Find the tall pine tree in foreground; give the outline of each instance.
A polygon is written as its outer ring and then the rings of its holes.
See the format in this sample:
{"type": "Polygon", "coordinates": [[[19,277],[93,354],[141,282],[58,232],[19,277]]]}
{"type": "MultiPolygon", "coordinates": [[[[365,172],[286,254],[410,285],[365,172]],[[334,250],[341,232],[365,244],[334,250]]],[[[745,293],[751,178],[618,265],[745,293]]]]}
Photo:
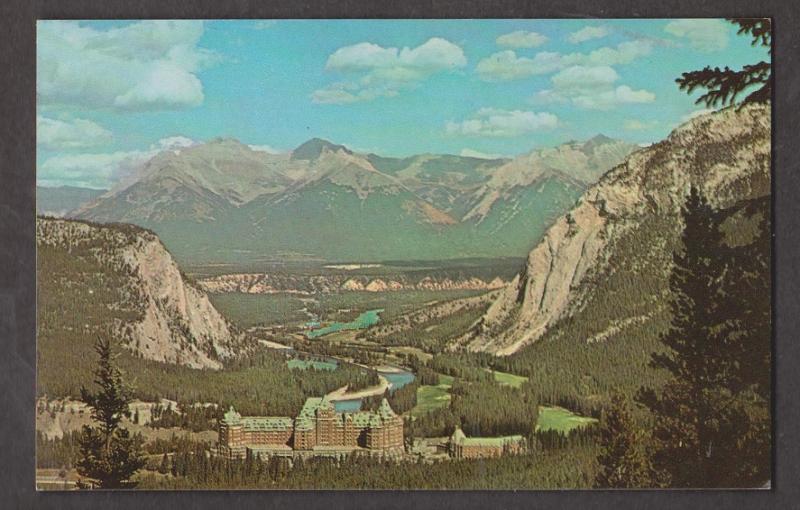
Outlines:
{"type": "Polygon", "coordinates": [[[601,453],[597,459],[600,466],[595,482],[595,487],[602,488],[639,488],[651,485],[648,463],[644,450],[644,435],[642,430],[638,428],[633,419],[629,402],[624,395],[617,393],[612,398],[611,408],[602,415],[599,436],[599,443],[601,447],[601,453]]]}
{"type": "Polygon", "coordinates": [[[121,419],[129,414],[130,390],[125,385],[120,371],[114,364],[111,343],[108,339],[100,338],[96,341],[95,350],[99,356],[98,366],[94,373],[98,392],[91,392],[83,386],[81,390],[81,400],[90,407],[92,420],[98,425],[83,427],[79,441],[80,459],[77,464],[78,474],[94,481],[102,489],[129,488],[136,485],[130,479],[145,464],[140,449],[140,440],[131,436],[128,430],[120,426],[121,419]]]}
{"type": "Polygon", "coordinates": [[[770,345],[769,298],[769,262],[768,225],[762,227],[756,239],[746,246],[728,246],[720,228],[721,218],[693,189],[684,209],[683,250],[675,254],[670,286],[673,321],[669,330],[661,339],[667,351],[653,356],[650,366],[667,371],[672,376],[658,395],[652,389],[642,389],[638,399],[649,408],[654,417],[653,439],[654,449],[652,462],[662,484],[672,487],[746,487],[759,486],[769,479],[769,355],[770,345]]]}

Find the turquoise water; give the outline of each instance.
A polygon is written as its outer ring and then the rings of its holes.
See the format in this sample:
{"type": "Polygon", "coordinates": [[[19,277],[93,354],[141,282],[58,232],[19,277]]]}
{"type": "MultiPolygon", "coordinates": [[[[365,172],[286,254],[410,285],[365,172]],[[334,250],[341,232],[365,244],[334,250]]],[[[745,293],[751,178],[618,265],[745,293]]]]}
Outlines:
{"type": "MultiPolygon", "coordinates": [[[[390,372],[377,372],[384,377],[391,383],[390,392],[392,392],[402,387],[411,382],[415,379],[415,374],[411,372],[402,372],[398,373],[390,372]]],[[[361,405],[361,399],[354,399],[350,400],[334,401],[334,407],[337,412],[354,412],[359,410],[361,405]]]]}
{"type": "Polygon", "coordinates": [[[390,391],[393,391],[398,389],[413,381],[415,377],[414,373],[408,372],[393,373],[385,372],[378,372],[383,376],[392,384],[390,391]]]}
{"type": "Polygon", "coordinates": [[[364,329],[378,323],[380,319],[379,314],[384,311],[383,309],[367,310],[361,314],[354,320],[350,322],[335,322],[325,327],[313,330],[306,333],[307,338],[311,339],[335,332],[347,330],[364,329]]]}
{"type": "Polygon", "coordinates": [[[334,407],[336,412],[355,412],[360,410],[361,403],[361,399],[354,399],[352,400],[342,400],[334,402],[334,407]]]}

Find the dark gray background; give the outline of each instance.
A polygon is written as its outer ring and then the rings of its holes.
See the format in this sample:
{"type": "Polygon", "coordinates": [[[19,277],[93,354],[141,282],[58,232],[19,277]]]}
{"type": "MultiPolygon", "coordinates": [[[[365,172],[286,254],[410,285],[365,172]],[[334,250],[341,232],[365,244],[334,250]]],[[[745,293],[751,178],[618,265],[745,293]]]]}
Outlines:
{"type": "Polygon", "coordinates": [[[161,508],[169,505],[184,508],[353,508],[567,508],[797,508],[800,477],[797,458],[800,414],[798,410],[798,323],[797,296],[800,291],[796,263],[800,260],[798,162],[795,146],[798,139],[798,55],[798,9],[791,0],[664,0],[656,2],[621,0],[502,0],[486,1],[466,0],[383,2],[352,1],[293,1],[258,2],[251,0],[90,0],[84,1],[0,0],[0,251],[0,438],[0,508],[161,508]],[[35,19],[246,18],[460,18],[729,17],[773,17],[775,94],[773,105],[774,295],[775,448],[773,490],[766,491],[616,491],[489,492],[355,491],[329,492],[220,492],[36,493],[34,487],[35,305],[35,19]]]}

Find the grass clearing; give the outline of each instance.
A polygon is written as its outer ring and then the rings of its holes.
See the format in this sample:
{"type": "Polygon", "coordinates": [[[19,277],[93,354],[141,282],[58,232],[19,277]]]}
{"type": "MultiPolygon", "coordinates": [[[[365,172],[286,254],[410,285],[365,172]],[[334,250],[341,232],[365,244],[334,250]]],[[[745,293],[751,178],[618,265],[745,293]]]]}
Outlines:
{"type": "Polygon", "coordinates": [[[435,409],[447,406],[450,402],[451,396],[449,392],[452,386],[454,378],[450,376],[439,374],[439,385],[426,385],[420,386],[417,390],[417,404],[410,412],[411,416],[416,417],[427,413],[435,409]]]}
{"type": "Polygon", "coordinates": [[[359,291],[316,294],[313,298],[290,293],[262,294],[229,293],[217,294],[208,294],[213,305],[236,325],[243,328],[274,325],[299,326],[314,316],[330,322],[345,322],[352,321],[365,310],[384,309],[380,316],[381,321],[388,322],[404,314],[424,307],[432,301],[447,301],[476,295],[486,291],[464,290],[432,291],[421,290],[405,290],[388,292],[373,292],[359,291]]]}
{"type": "Polygon", "coordinates": [[[339,367],[336,363],[328,361],[310,360],[292,359],[287,361],[287,368],[305,370],[309,368],[313,368],[317,370],[335,370],[339,367]]]}
{"type": "Polygon", "coordinates": [[[309,310],[319,315],[325,320],[337,320],[342,321],[351,320],[354,314],[363,310],[376,309],[383,309],[381,316],[382,321],[389,322],[406,313],[426,307],[429,303],[434,301],[441,302],[473,296],[486,292],[485,290],[445,290],[441,291],[427,290],[401,290],[384,292],[352,291],[319,294],[315,296],[317,303],[309,306],[309,310]]]}
{"type": "Polygon", "coordinates": [[[514,374],[503,372],[489,370],[493,373],[495,381],[501,384],[508,385],[515,388],[518,388],[522,386],[522,384],[528,381],[528,377],[520,376],[514,374]]]}
{"type": "Polygon", "coordinates": [[[583,427],[596,423],[598,420],[594,418],[581,416],[561,407],[555,406],[539,406],[539,415],[536,430],[540,431],[555,430],[566,433],[576,428],[583,427]]]}
{"type": "Polygon", "coordinates": [[[225,294],[208,294],[212,304],[227,318],[239,327],[246,328],[257,325],[298,324],[308,320],[309,315],[302,311],[306,306],[300,298],[291,294],[259,294],[227,293],[225,294]]]}
{"type": "Polygon", "coordinates": [[[451,387],[455,379],[453,376],[443,374],[439,374],[439,385],[445,385],[449,387],[451,387]]]}

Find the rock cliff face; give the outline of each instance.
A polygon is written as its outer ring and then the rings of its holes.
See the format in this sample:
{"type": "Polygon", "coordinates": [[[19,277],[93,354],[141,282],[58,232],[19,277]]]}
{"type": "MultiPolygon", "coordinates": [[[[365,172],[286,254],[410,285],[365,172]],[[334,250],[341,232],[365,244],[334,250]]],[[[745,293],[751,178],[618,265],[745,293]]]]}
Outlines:
{"type": "MultiPolygon", "coordinates": [[[[602,285],[604,273],[619,249],[617,241],[652,217],[675,218],[671,223],[676,231],[680,228],[680,210],[691,187],[697,187],[715,208],[727,207],[739,201],[770,194],[770,106],[752,105],[737,110],[730,108],[693,119],[673,131],[666,140],[634,153],[589,188],[570,212],[559,218],[529,255],[526,268],[502,290],[498,299],[490,306],[478,328],[459,342],[471,350],[507,355],[536,340],[559,320],[578,311],[589,285],[602,285]]],[[[640,260],[647,260],[649,253],[664,246],[638,246],[640,260]]]]}
{"type": "MultiPolygon", "coordinates": [[[[204,291],[185,280],[174,260],[154,233],[128,225],[98,225],[82,222],[39,218],[37,222],[37,245],[39,256],[49,259],[53,267],[64,269],[53,274],[39,274],[38,292],[43,303],[51,296],[71,288],[70,300],[77,303],[71,312],[80,322],[110,324],[112,333],[126,347],[141,357],[199,368],[220,369],[222,359],[233,356],[242,345],[243,340],[213,306],[204,291]],[[113,288],[103,288],[98,282],[113,281],[113,288]],[[102,310],[100,317],[92,310],[102,310]]],[[[41,313],[39,321],[48,320],[41,313]]]]}
{"type": "Polygon", "coordinates": [[[400,276],[396,279],[384,278],[372,278],[363,276],[331,275],[320,275],[305,277],[291,275],[256,273],[243,273],[214,276],[202,279],[198,283],[205,291],[215,293],[229,293],[234,292],[256,294],[290,293],[308,295],[344,291],[386,292],[406,290],[491,290],[503,287],[505,283],[499,276],[489,281],[476,277],[460,278],[440,278],[427,276],[417,281],[412,281],[405,277],[400,276]]]}

